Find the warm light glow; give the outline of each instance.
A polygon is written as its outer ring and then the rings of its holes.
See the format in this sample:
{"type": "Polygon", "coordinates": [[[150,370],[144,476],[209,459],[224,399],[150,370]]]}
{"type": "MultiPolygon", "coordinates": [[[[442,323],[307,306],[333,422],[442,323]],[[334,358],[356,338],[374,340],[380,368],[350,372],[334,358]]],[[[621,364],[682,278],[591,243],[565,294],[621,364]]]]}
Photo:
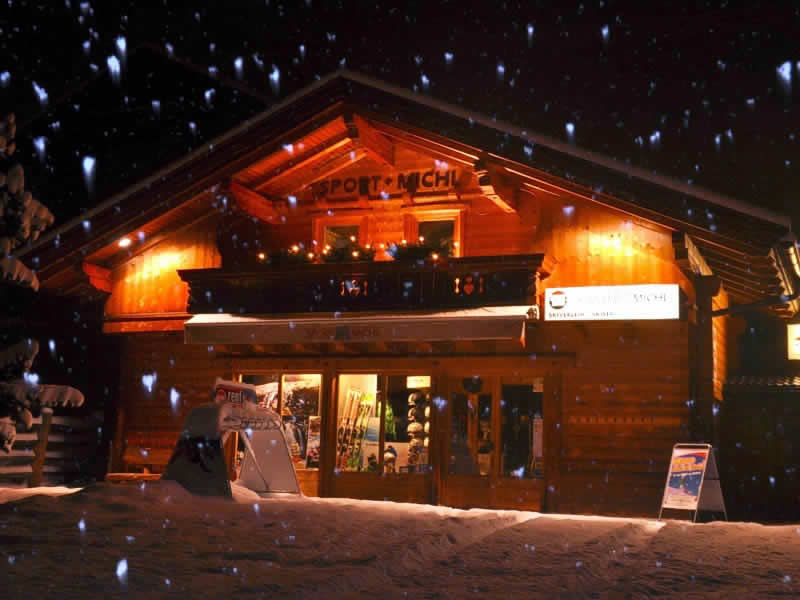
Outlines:
{"type": "Polygon", "coordinates": [[[355,236],[352,236],[351,234],[350,239],[351,242],[355,242],[356,240],[355,236]]]}
{"type": "Polygon", "coordinates": [[[150,264],[145,267],[141,272],[141,277],[145,279],[158,276],[168,271],[175,269],[181,263],[181,255],[177,252],[164,252],[153,257],[150,261],[150,264]]]}
{"type": "Polygon", "coordinates": [[[327,246],[324,250],[323,248],[322,254],[324,255],[327,255],[329,252],[329,250],[327,246]]]}
{"type": "Polygon", "coordinates": [[[353,257],[356,258],[359,256],[359,252],[357,251],[353,251],[352,254],[353,257]]]}
{"type": "Polygon", "coordinates": [[[309,260],[313,260],[314,256],[314,253],[310,252],[307,255],[307,256],[309,260]]]}
{"type": "Polygon", "coordinates": [[[422,237],[420,234],[419,238],[418,238],[420,243],[424,243],[425,239],[423,235],[422,237]]]}
{"type": "Polygon", "coordinates": [[[457,241],[453,241],[453,246],[457,248],[458,246],[459,248],[459,242],[457,241]]]}
{"type": "Polygon", "coordinates": [[[295,253],[299,252],[299,246],[295,244],[296,245],[291,246],[291,251],[295,253]]]}
{"type": "Polygon", "coordinates": [[[407,240],[406,239],[402,239],[401,242],[402,245],[406,245],[407,244],[407,240]]]}
{"type": "Polygon", "coordinates": [[[432,260],[437,261],[439,257],[438,253],[433,252],[431,255],[432,260]]]}
{"type": "Polygon", "coordinates": [[[371,244],[368,243],[366,246],[367,249],[370,249],[371,248],[371,244]]]}
{"type": "Polygon", "coordinates": [[[266,256],[265,253],[261,252],[259,253],[258,254],[258,259],[262,261],[265,260],[266,256]]]}
{"type": "Polygon", "coordinates": [[[381,250],[385,249],[385,244],[380,242],[379,247],[381,250]]]}
{"type": "Polygon", "coordinates": [[[118,242],[118,246],[121,248],[126,248],[130,246],[131,244],[131,239],[127,237],[122,237],[118,242]]]}

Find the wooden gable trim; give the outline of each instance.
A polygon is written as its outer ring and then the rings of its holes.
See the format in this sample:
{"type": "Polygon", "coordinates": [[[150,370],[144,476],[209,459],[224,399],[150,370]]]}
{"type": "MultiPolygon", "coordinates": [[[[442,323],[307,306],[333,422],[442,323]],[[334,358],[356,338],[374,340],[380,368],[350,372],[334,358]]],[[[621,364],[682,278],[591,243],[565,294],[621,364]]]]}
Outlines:
{"type": "Polygon", "coordinates": [[[395,164],[394,153],[394,146],[391,141],[380,133],[374,128],[363,118],[356,114],[352,116],[352,124],[356,136],[354,139],[365,148],[371,158],[384,167],[394,168],[395,164]]]}
{"type": "Polygon", "coordinates": [[[235,180],[231,180],[229,184],[229,189],[240,208],[250,216],[256,217],[265,222],[276,223],[281,223],[280,216],[272,201],[261,194],[239,183],[235,180]]]}
{"type": "Polygon", "coordinates": [[[311,148],[289,164],[273,169],[260,178],[250,183],[251,189],[259,190],[269,186],[279,186],[281,181],[295,174],[299,171],[310,167],[327,155],[335,153],[353,144],[353,140],[348,133],[344,132],[311,148]]]}
{"type": "Polygon", "coordinates": [[[90,284],[96,289],[110,294],[112,290],[111,270],[85,261],[82,264],[82,271],[88,276],[90,284]]]}
{"type": "Polygon", "coordinates": [[[711,267],[708,264],[700,251],[688,235],[680,232],[673,232],[673,247],[675,254],[675,262],[686,275],[692,274],[709,275],[713,274],[711,267]]]}

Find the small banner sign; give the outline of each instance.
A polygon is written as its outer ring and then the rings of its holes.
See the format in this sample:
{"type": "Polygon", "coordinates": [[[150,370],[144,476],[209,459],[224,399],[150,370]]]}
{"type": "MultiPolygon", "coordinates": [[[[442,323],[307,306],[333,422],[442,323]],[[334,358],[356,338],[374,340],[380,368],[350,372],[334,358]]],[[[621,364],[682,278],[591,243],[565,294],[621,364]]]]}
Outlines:
{"type": "Polygon", "coordinates": [[[676,444],[673,449],[659,516],[659,520],[664,509],[672,509],[694,511],[694,521],[699,510],[720,511],[727,517],[713,449],[710,444],[676,444]]]}
{"type": "Polygon", "coordinates": [[[675,284],[643,284],[637,285],[599,286],[553,288],[545,289],[545,320],[550,321],[644,320],[675,319],[680,318],[680,301],[679,286],[675,284]]]}

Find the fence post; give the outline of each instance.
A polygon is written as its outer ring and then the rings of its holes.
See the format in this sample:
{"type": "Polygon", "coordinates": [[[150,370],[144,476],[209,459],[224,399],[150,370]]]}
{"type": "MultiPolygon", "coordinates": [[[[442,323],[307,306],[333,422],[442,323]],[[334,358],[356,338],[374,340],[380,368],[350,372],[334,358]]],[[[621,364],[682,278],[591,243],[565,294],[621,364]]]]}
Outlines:
{"type": "Polygon", "coordinates": [[[37,436],[38,440],[35,449],[35,455],[32,467],[32,473],[28,482],[28,487],[37,487],[41,485],[42,477],[42,472],[45,460],[50,428],[53,415],[52,409],[42,409],[42,422],[38,429],[37,436]]]}

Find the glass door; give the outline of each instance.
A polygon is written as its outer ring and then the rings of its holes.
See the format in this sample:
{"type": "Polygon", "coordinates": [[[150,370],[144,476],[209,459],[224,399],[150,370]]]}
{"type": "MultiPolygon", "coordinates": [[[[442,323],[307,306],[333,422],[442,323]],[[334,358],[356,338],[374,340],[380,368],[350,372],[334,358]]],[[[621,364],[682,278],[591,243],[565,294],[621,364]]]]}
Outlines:
{"type": "Polygon", "coordinates": [[[443,504],[459,507],[511,508],[541,510],[544,485],[544,379],[540,377],[479,376],[449,377],[448,402],[446,416],[448,444],[440,495],[443,504]]]}
{"type": "Polygon", "coordinates": [[[448,424],[448,441],[441,497],[444,504],[459,507],[490,507],[490,480],[494,477],[499,466],[497,444],[499,422],[497,409],[496,378],[474,375],[449,378],[447,418],[448,424]]]}

